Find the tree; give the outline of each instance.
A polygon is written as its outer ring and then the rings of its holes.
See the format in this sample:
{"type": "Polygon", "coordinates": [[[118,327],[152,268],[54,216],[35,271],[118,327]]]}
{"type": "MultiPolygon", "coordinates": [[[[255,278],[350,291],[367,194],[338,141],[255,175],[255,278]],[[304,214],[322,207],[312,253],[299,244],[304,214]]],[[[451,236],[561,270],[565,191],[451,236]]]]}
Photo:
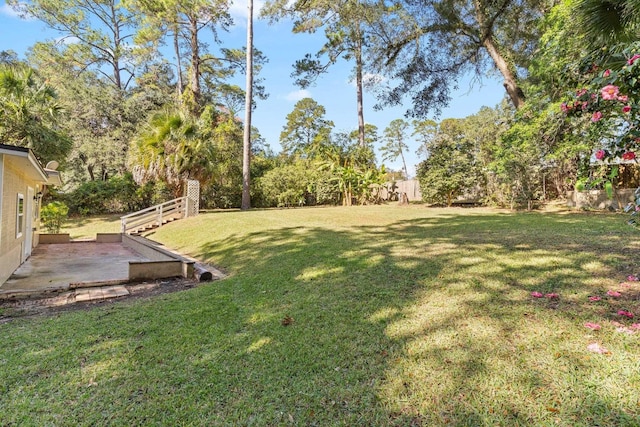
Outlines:
{"type": "Polygon", "coordinates": [[[402,160],[405,177],[407,180],[409,177],[408,171],[404,154],[409,148],[405,142],[406,136],[406,132],[409,126],[407,122],[402,119],[394,119],[384,131],[383,140],[387,143],[380,148],[383,154],[383,160],[395,161],[399,156],[402,160]]]}
{"type": "Polygon", "coordinates": [[[139,184],[151,181],[161,181],[166,183],[176,198],[182,194],[183,184],[186,179],[196,179],[205,185],[215,178],[216,150],[214,142],[217,138],[218,128],[224,124],[223,118],[212,107],[206,107],[199,118],[195,119],[188,113],[180,112],[166,112],[155,114],[133,142],[129,155],[129,164],[132,169],[135,181],[139,184]]]}
{"type": "Polygon", "coordinates": [[[292,3],[281,0],[274,0],[266,3],[262,14],[274,20],[285,18],[294,18],[293,32],[298,33],[302,32],[313,33],[320,28],[324,28],[327,41],[315,56],[308,54],[302,59],[295,62],[293,76],[297,78],[296,83],[303,88],[307,87],[341,57],[347,60],[355,60],[354,72],[355,76],[358,125],[358,141],[363,148],[366,144],[363,98],[364,51],[366,47],[366,29],[369,22],[377,21],[379,14],[379,8],[368,4],[364,1],[343,0],[338,2],[329,0],[298,0],[292,3]],[[326,63],[321,60],[322,56],[327,56],[326,63]]]}
{"type": "Polygon", "coordinates": [[[213,33],[214,41],[219,42],[217,35],[218,28],[225,30],[229,27],[232,21],[228,12],[229,3],[225,0],[168,0],[163,2],[147,1],[129,1],[129,7],[134,8],[144,15],[143,26],[136,39],[153,45],[163,42],[164,37],[171,36],[173,49],[176,56],[176,65],[178,80],[178,93],[183,95],[182,100],[193,115],[198,115],[205,104],[203,97],[202,79],[205,72],[212,72],[219,75],[228,76],[232,71],[218,67],[222,61],[238,66],[242,61],[240,50],[222,49],[223,57],[216,57],[208,52],[208,43],[203,41],[202,31],[209,30],[213,33]],[[183,93],[183,67],[182,62],[183,52],[189,59],[187,91],[183,93]]]}
{"type": "Polygon", "coordinates": [[[413,120],[412,124],[414,130],[411,136],[417,137],[417,139],[420,143],[419,147],[416,153],[420,156],[424,156],[426,159],[429,156],[428,147],[431,142],[437,133],[438,125],[435,121],[431,120],[413,120]]]}
{"type": "Polygon", "coordinates": [[[140,77],[136,79],[136,85],[124,92],[119,90],[109,81],[94,71],[88,70],[78,75],[72,63],[59,60],[55,50],[49,43],[37,43],[28,54],[28,61],[35,66],[47,81],[57,88],[58,101],[64,110],[64,118],[61,122],[61,126],[73,142],[73,147],[66,162],[65,183],[69,188],[88,180],[107,180],[111,177],[125,174],[127,151],[133,135],[146,120],[149,112],[157,110],[172,101],[173,86],[171,82],[173,75],[168,67],[150,65],[141,71],[140,77]]]}
{"type": "Polygon", "coordinates": [[[382,105],[399,105],[407,94],[413,100],[413,116],[424,116],[432,110],[439,113],[441,107],[449,103],[451,87],[455,87],[458,77],[470,71],[480,78],[486,70],[496,70],[503,76],[505,89],[513,105],[519,109],[524,103],[525,99],[517,69],[528,66],[528,59],[536,46],[536,21],[542,14],[540,0],[503,0],[498,2],[490,0],[430,0],[426,1],[404,0],[401,7],[393,7],[381,22],[375,43],[380,60],[373,62],[378,64],[381,72],[388,73],[392,83],[398,81],[397,85],[389,86],[381,98],[382,105]]]}
{"type": "Polygon", "coordinates": [[[251,154],[251,120],[253,93],[252,91],[253,87],[253,0],[248,0],[247,40],[246,68],[245,103],[245,117],[243,139],[243,186],[241,210],[248,210],[251,206],[250,196],[251,170],[250,166],[251,154]]]}
{"type": "Polygon", "coordinates": [[[63,162],[71,147],[71,142],[63,132],[60,123],[62,116],[62,110],[54,90],[30,68],[23,64],[11,65],[0,64],[0,141],[17,146],[32,148],[38,159],[44,162],[52,160],[63,162]]]}
{"type": "Polygon", "coordinates": [[[504,134],[503,148],[497,147],[492,165],[498,166],[504,159],[516,163],[505,167],[492,168],[504,191],[495,191],[496,196],[501,192],[502,204],[523,204],[538,194],[563,196],[569,191],[584,172],[588,172],[589,154],[599,142],[597,138],[590,138],[587,131],[589,119],[567,120],[561,111],[561,102],[566,100],[568,92],[581,90],[598,57],[607,53],[601,49],[591,50],[588,38],[584,33],[583,24],[576,16],[575,0],[563,0],[551,8],[539,22],[540,39],[538,48],[532,57],[528,69],[528,77],[524,84],[529,95],[526,107],[520,109],[510,121],[510,129],[504,134]],[[518,188],[530,190],[513,192],[519,186],[506,186],[506,182],[523,183],[518,188]],[[546,185],[544,189],[538,189],[543,179],[546,185]],[[503,157],[511,149],[513,153],[503,157]]]}
{"type": "Polygon", "coordinates": [[[295,104],[293,111],[286,116],[287,122],[280,135],[280,139],[284,152],[288,154],[299,154],[310,158],[315,156],[321,151],[323,147],[330,145],[330,137],[331,131],[334,125],[332,121],[326,120],[324,116],[326,112],[324,107],[320,105],[314,100],[310,98],[303,98],[295,104]]]}
{"type": "Polygon", "coordinates": [[[457,196],[470,192],[477,194],[481,188],[481,168],[479,162],[480,148],[474,134],[475,129],[468,119],[445,119],[440,123],[433,139],[428,142],[427,147],[430,156],[417,166],[417,175],[425,202],[451,205],[457,196]]]}
{"type": "Polygon", "coordinates": [[[24,16],[36,17],[61,34],[69,43],[57,43],[59,55],[74,63],[79,72],[90,69],[102,74],[121,92],[127,88],[136,74],[139,56],[131,43],[134,30],[137,24],[135,17],[117,0],[35,0],[27,3],[16,0],[6,1],[24,16]]]}
{"type": "Polygon", "coordinates": [[[614,43],[629,43],[637,40],[640,33],[640,1],[636,0],[617,1],[613,0],[576,0],[574,4],[573,12],[578,16],[581,31],[590,40],[593,47],[604,46],[614,43]]]}
{"type": "Polygon", "coordinates": [[[17,53],[11,50],[2,50],[4,51],[0,51],[0,64],[3,65],[15,65],[19,63],[21,61],[19,61],[17,53]]]}
{"type": "MultiPolygon", "coordinates": [[[[378,130],[377,126],[369,123],[366,123],[364,127],[364,146],[373,148],[379,139],[378,130]]],[[[352,131],[349,135],[349,140],[352,142],[356,142],[362,146],[360,139],[360,133],[359,129],[352,131]]]]}

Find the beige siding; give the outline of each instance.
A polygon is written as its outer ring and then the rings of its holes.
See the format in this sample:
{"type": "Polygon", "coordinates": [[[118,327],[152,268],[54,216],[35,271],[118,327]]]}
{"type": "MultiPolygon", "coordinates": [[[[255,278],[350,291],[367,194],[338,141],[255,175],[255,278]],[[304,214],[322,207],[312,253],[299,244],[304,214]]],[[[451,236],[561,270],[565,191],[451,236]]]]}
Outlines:
{"type": "MultiPolygon", "coordinates": [[[[34,181],[27,179],[23,171],[18,167],[13,165],[9,156],[4,156],[3,178],[2,181],[2,205],[0,221],[0,285],[4,282],[22,262],[23,245],[26,233],[32,233],[32,230],[26,230],[26,216],[34,214],[26,210],[27,203],[26,202],[28,187],[32,187],[36,193],[41,187],[34,181]],[[23,233],[21,237],[16,237],[17,202],[19,193],[24,195],[25,199],[25,210],[23,218],[23,233]]],[[[38,221],[34,219],[33,226],[38,226],[38,221]]],[[[33,245],[37,244],[37,238],[33,238],[33,245]]]]}

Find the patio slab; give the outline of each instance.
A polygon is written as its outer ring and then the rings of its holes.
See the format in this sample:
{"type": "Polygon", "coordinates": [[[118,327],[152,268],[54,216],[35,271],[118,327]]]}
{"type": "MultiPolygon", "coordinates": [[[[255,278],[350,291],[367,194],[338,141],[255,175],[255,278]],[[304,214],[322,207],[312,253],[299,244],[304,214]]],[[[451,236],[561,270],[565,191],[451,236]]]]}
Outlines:
{"type": "Polygon", "coordinates": [[[127,282],[129,277],[129,261],[149,261],[145,257],[119,243],[102,243],[82,241],[62,244],[41,244],[34,249],[31,256],[14,273],[4,284],[0,285],[0,293],[25,292],[43,292],[67,289],[85,284],[114,284],[118,282],[127,282]]]}

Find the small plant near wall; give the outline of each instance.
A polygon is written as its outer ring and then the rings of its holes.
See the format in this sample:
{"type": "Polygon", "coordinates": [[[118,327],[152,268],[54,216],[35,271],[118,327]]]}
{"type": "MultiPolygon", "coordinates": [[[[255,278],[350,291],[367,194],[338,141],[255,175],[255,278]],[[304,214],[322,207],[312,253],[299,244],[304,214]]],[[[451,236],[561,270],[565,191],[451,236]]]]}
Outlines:
{"type": "Polygon", "coordinates": [[[41,209],[41,221],[47,232],[55,234],[60,232],[63,224],[67,219],[69,210],[68,206],[62,202],[58,201],[49,203],[41,209]]]}

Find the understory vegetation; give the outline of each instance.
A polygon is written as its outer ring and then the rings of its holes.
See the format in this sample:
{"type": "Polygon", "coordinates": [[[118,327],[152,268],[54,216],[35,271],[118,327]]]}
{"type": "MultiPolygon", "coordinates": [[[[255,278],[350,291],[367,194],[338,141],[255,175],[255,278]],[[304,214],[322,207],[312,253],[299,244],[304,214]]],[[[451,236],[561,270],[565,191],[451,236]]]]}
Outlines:
{"type": "Polygon", "coordinates": [[[0,51],[0,142],[31,148],[43,164],[56,160],[64,176],[64,188],[45,195],[44,201],[65,201],[73,215],[127,212],[182,195],[186,179],[200,181],[202,208],[264,207],[379,203],[381,185],[391,189],[396,181],[410,178],[409,141],[419,145],[416,172],[425,202],[447,206],[461,198],[492,206],[527,209],[548,200],[562,199],[572,190],[631,188],[640,184],[636,160],[640,111],[638,21],[637,0],[618,5],[606,0],[529,0],[501,5],[485,0],[441,0],[420,4],[401,0],[390,7],[378,2],[266,1],[259,16],[269,22],[292,23],[291,34],[324,32],[325,44],[293,63],[293,81],[303,90],[328,73],[341,58],[352,64],[356,102],[351,129],[337,130],[325,107],[310,97],[300,99],[283,121],[279,140],[265,140],[257,129],[239,118],[244,109],[257,108],[269,90],[259,73],[270,61],[258,48],[262,39],[251,40],[251,66],[246,70],[246,46],[226,46],[222,37],[233,25],[231,2],[224,0],[212,2],[60,1],[7,2],[19,16],[37,19],[69,43],[39,41],[21,57],[14,51],[0,51]],[[500,105],[487,106],[466,117],[439,119],[460,80],[480,81],[488,75],[503,78],[504,100],[500,105]],[[375,109],[402,105],[411,121],[396,117],[388,123],[370,123],[364,118],[363,93],[375,95],[375,109]],[[251,74],[250,88],[237,86],[240,76],[251,74]],[[385,161],[403,165],[394,171],[385,167],[385,161]]]}
{"type": "MultiPolygon", "coordinates": [[[[209,213],[176,222],[157,230],[152,239],[223,268],[230,277],[183,292],[134,301],[123,301],[47,316],[13,318],[0,324],[0,425],[281,425],[514,426],[518,425],[637,426],[640,422],[638,391],[640,380],[640,332],[635,329],[638,320],[621,313],[640,315],[640,283],[633,280],[640,271],[640,248],[635,230],[625,225],[616,214],[514,212],[483,209],[427,209],[423,207],[368,206],[209,213]]],[[[71,231],[81,236],[83,224],[71,231]]]]}

